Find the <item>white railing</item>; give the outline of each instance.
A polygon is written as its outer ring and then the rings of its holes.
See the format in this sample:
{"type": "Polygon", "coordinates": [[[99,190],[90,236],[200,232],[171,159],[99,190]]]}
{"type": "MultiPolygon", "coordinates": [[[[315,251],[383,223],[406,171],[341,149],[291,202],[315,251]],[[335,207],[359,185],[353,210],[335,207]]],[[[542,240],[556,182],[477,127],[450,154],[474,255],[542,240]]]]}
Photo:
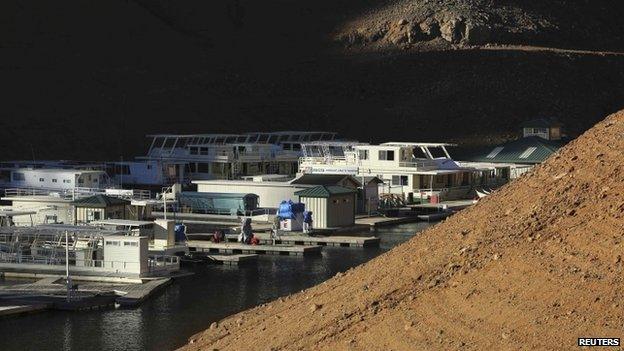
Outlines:
{"type": "Polygon", "coordinates": [[[153,273],[178,269],[180,265],[180,259],[178,256],[164,255],[151,255],[148,260],[148,266],[149,272],[153,273]]]}
{"type": "Polygon", "coordinates": [[[53,189],[21,188],[9,188],[4,191],[6,197],[39,196],[52,196],[68,200],[101,194],[117,197],[131,199],[151,199],[151,193],[149,190],[137,189],[117,189],[83,188],[61,189],[57,190],[53,189]]]}
{"type": "Polygon", "coordinates": [[[399,167],[404,168],[414,168],[420,170],[430,170],[437,169],[438,167],[436,162],[431,160],[421,160],[421,161],[399,162],[399,167]]]}

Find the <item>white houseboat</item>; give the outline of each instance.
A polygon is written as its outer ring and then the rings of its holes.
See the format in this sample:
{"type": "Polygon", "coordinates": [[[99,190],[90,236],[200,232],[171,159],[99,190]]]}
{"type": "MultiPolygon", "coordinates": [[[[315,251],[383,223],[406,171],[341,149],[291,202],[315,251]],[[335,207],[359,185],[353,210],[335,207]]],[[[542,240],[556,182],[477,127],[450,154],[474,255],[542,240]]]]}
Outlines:
{"type": "Polygon", "coordinates": [[[0,188],[18,188],[41,189],[65,191],[76,189],[102,189],[113,186],[111,180],[104,170],[91,170],[68,168],[56,168],[10,167],[10,168],[0,168],[0,188]]]}
{"type": "Polygon", "coordinates": [[[504,173],[498,174],[490,169],[480,169],[472,167],[463,167],[451,158],[447,150],[453,144],[433,143],[391,142],[375,145],[344,142],[315,142],[303,144],[302,153],[299,163],[299,172],[306,174],[347,174],[359,177],[376,176],[384,181],[379,188],[380,194],[398,194],[409,200],[434,198],[448,200],[474,197],[474,188],[484,186],[495,187],[506,182],[504,173]]]}
{"type": "Polygon", "coordinates": [[[302,154],[301,145],[308,142],[325,141],[335,140],[336,133],[326,132],[281,131],[268,133],[262,132],[242,134],[201,134],[183,135],[167,134],[149,135],[152,139],[147,155],[138,159],[162,162],[170,167],[178,178],[198,180],[217,179],[238,179],[244,176],[252,176],[262,174],[274,174],[293,175],[297,174],[298,160],[302,154]]]}

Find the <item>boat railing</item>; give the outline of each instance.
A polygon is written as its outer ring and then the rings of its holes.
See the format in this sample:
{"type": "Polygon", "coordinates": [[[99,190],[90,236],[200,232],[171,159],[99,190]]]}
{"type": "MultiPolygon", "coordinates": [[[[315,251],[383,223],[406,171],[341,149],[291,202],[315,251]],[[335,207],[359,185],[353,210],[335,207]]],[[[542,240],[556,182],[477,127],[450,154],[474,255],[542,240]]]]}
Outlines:
{"type": "MultiPolygon", "coordinates": [[[[66,263],[64,256],[54,257],[38,256],[6,253],[0,254],[0,262],[4,263],[25,264],[30,264],[47,265],[56,266],[54,265],[64,266],[66,263]]],[[[139,262],[125,261],[112,261],[88,259],[80,259],[70,258],[69,262],[70,266],[81,267],[86,267],[106,270],[119,269],[133,269],[139,266],[139,262]]]]}
{"type": "Polygon", "coordinates": [[[309,156],[305,157],[299,157],[299,164],[304,166],[307,165],[354,165],[354,163],[347,160],[344,156],[322,157],[312,157],[309,156]]]}
{"type": "Polygon", "coordinates": [[[117,189],[85,188],[76,187],[78,188],[55,190],[57,189],[25,188],[14,188],[4,189],[5,197],[40,196],[48,196],[57,197],[61,199],[70,200],[78,198],[102,194],[117,197],[131,199],[151,199],[151,193],[149,190],[139,189],[117,189]]]}
{"type": "Polygon", "coordinates": [[[418,161],[400,162],[398,167],[405,168],[414,168],[420,170],[433,170],[438,168],[438,164],[434,161],[428,160],[420,160],[418,161]]]}
{"type": "Polygon", "coordinates": [[[148,261],[148,270],[153,273],[158,272],[165,271],[173,269],[178,269],[180,265],[180,259],[178,256],[168,255],[150,255],[148,261]]]}

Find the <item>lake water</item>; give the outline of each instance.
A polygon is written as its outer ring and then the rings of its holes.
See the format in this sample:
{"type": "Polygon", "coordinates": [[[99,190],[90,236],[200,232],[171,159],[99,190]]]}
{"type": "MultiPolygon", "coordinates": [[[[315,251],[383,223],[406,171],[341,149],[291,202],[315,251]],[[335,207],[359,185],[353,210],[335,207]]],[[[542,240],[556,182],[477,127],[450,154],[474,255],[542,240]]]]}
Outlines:
{"type": "MultiPolygon", "coordinates": [[[[413,223],[379,229],[375,232],[366,232],[361,235],[376,235],[381,237],[380,248],[342,248],[324,247],[322,257],[260,256],[257,264],[238,267],[214,265],[199,265],[185,269],[195,272],[193,276],[178,279],[171,285],[135,309],[125,309],[77,312],[54,311],[17,317],[0,319],[0,350],[170,350],[184,345],[190,336],[208,327],[213,322],[245,309],[312,286],[324,281],[338,273],[365,262],[407,240],[429,225],[425,223],[413,223]]],[[[6,281],[2,284],[12,283],[16,281],[6,281]]]]}

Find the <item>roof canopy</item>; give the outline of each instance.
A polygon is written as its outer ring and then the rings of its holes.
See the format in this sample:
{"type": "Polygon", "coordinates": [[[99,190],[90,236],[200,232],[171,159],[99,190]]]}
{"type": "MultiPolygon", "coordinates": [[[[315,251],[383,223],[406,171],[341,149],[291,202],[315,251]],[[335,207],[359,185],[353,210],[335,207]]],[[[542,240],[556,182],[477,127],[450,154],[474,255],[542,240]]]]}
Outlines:
{"type": "Polygon", "coordinates": [[[473,161],[501,163],[532,164],[540,163],[544,161],[561,147],[565,143],[561,141],[551,141],[535,136],[531,136],[511,141],[487,150],[483,153],[469,159],[473,161]]]}
{"type": "Polygon", "coordinates": [[[298,191],[293,194],[297,195],[301,197],[322,198],[328,198],[335,195],[341,195],[357,193],[355,189],[339,186],[327,186],[323,185],[298,191]]]}
{"type": "Polygon", "coordinates": [[[352,176],[348,175],[324,174],[304,174],[294,179],[289,183],[292,184],[318,185],[338,185],[341,181],[347,180],[357,187],[362,185],[357,179],[352,176]]]}
{"type": "Polygon", "coordinates": [[[131,202],[127,200],[100,194],[91,196],[78,199],[72,202],[73,205],[81,207],[89,207],[104,208],[114,206],[129,205],[131,202]]]}

